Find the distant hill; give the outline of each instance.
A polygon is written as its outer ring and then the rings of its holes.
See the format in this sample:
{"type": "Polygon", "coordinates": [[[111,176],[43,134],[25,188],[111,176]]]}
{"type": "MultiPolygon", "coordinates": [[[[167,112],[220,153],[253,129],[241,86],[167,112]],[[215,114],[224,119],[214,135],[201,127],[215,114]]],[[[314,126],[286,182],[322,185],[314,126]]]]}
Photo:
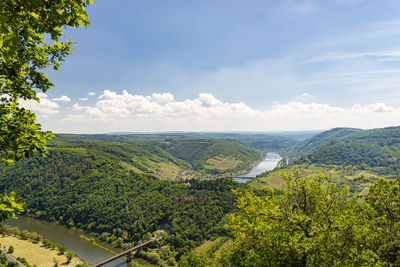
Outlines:
{"type": "Polygon", "coordinates": [[[225,139],[230,139],[239,141],[252,147],[260,150],[277,151],[287,150],[295,146],[298,142],[291,136],[301,138],[308,134],[308,132],[290,133],[293,134],[289,137],[287,136],[283,136],[283,134],[291,134],[289,133],[282,133],[282,135],[277,134],[261,133],[225,133],[189,132],[184,133],[171,133],[170,135],[176,136],[176,135],[189,137],[194,138],[202,138],[225,139]]]}
{"type": "Polygon", "coordinates": [[[255,161],[262,159],[262,154],[260,151],[250,147],[236,140],[212,139],[189,138],[185,139],[177,139],[159,143],[158,146],[174,156],[190,163],[195,170],[208,172],[209,173],[239,172],[250,168],[255,161]]]}
{"type": "Polygon", "coordinates": [[[169,140],[176,139],[186,138],[185,136],[173,135],[148,134],[130,134],[125,134],[57,134],[57,137],[62,137],[71,139],[86,140],[91,140],[107,142],[113,142],[133,144],[152,144],[169,140]]]}
{"type": "Polygon", "coordinates": [[[215,174],[228,172],[233,173],[242,172],[250,168],[254,162],[262,159],[262,153],[258,150],[240,142],[235,140],[231,140],[210,138],[191,138],[184,136],[169,135],[143,134],[108,135],[56,135],[60,138],[71,140],[97,140],[105,142],[147,145],[151,147],[156,147],[160,148],[171,155],[187,162],[194,169],[198,171],[202,171],[215,174]]]}
{"type": "Polygon", "coordinates": [[[149,134],[114,133],[106,134],[60,134],[56,135],[65,137],[83,140],[95,140],[109,142],[117,142],[137,144],[162,142],[170,140],[190,138],[222,139],[227,139],[236,140],[246,144],[256,149],[272,151],[287,151],[298,143],[297,139],[303,139],[304,137],[308,137],[315,132],[300,132],[275,134],[253,133],[214,133],[192,132],[183,132],[181,133],[171,133],[149,134]]]}
{"type": "Polygon", "coordinates": [[[335,142],[341,140],[350,135],[364,131],[362,129],[350,128],[335,128],[330,130],[320,133],[306,140],[299,143],[287,152],[283,153],[290,158],[300,158],[300,157],[311,153],[318,150],[322,146],[331,142],[335,142]]]}
{"type": "Polygon", "coordinates": [[[370,170],[380,175],[398,177],[400,173],[400,127],[391,127],[389,128],[377,129],[358,131],[350,135],[346,136],[337,142],[332,141],[322,146],[317,150],[299,159],[297,163],[312,163],[332,165],[351,166],[355,166],[360,169],[370,170]]]}
{"type": "MultiPolygon", "coordinates": [[[[191,167],[189,163],[175,157],[156,146],[145,144],[124,144],[108,142],[76,140],[62,137],[58,137],[53,140],[49,141],[48,145],[49,149],[49,155],[45,158],[37,157],[25,161],[35,161],[42,167],[51,168],[60,164],[67,164],[65,161],[72,164],[69,168],[73,169],[75,165],[80,169],[87,168],[84,166],[80,166],[85,159],[95,160],[106,160],[120,165],[126,169],[131,170],[140,174],[150,174],[162,179],[170,177],[174,178],[180,171],[191,167]]],[[[25,164],[24,160],[23,162],[19,164],[25,164]]]]}

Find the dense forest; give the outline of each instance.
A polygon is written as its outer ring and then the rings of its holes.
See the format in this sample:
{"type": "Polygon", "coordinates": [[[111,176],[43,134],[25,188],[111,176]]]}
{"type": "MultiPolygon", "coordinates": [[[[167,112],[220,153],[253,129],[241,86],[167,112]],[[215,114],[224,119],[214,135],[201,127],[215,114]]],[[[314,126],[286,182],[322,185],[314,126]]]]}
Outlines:
{"type": "Polygon", "coordinates": [[[239,213],[230,214],[228,226],[232,239],[230,246],[213,261],[198,255],[191,255],[184,259],[186,267],[201,261],[207,265],[230,266],[400,266],[400,213],[399,209],[400,201],[400,180],[388,180],[381,178],[376,181],[370,181],[369,192],[363,196],[351,197],[347,189],[330,182],[323,176],[313,178],[301,177],[296,173],[284,176],[285,184],[283,193],[277,194],[270,188],[267,195],[262,197],[254,195],[251,191],[243,192],[237,192],[239,198],[237,202],[239,213]]]}
{"type": "Polygon", "coordinates": [[[378,175],[382,175],[386,177],[398,177],[400,173],[400,127],[391,127],[389,128],[358,131],[344,137],[339,141],[330,141],[320,146],[319,149],[299,159],[296,163],[312,163],[330,165],[349,166],[353,166],[359,169],[372,171],[378,175]]]}
{"type": "MultiPolygon", "coordinates": [[[[242,172],[250,168],[254,162],[262,159],[263,154],[258,150],[235,140],[231,140],[210,138],[190,138],[182,136],[156,135],[141,135],[137,134],[131,135],[64,135],[57,136],[55,143],[58,139],[70,143],[74,141],[80,143],[89,140],[103,141],[111,145],[110,143],[118,143],[121,147],[125,144],[146,145],[156,151],[159,148],[169,154],[186,162],[186,165],[197,171],[214,174],[229,173],[235,173],[242,172]],[[227,159],[235,162],[225,168],[219,168],[218,163],[227,159]],[[208,160],[216,157],[220,160],[213,161],[208,160]]],[[[50,146],[55,142],[53,141],[50,146]]]]}
{"type": "Polygon", "coordinates": [[[290,158],[298,158],[302,156],[313,152],[318,150],[322,146],[330,142],[338,141],[343,139],[348,136],[358,132],[363,131],[361,129],[349,128],[336,128],[320,133],[306,140],[302,141],[297,144],[284,154],[290,158]]]}
{"type": "Polygon", "coordinates": [[[182,133],[173,133],[151,134],[119,134],[115,133],[109,134],[93,134],[89,135],[81,134],[59,134],[58,137],[65,137],[82,140],[94,140],[108,142],[115,142],[135,144],[151,143],[156,145],[160,143],[169,142],[178,142],[182,139],[214,139],[235,140],[257,149],[269,151],[286,151],[292,148],[302,140],[312,137],[315,132],[302,132],[266,134],[260,133],[207,133],[186,132],[182,133]]]}
{"type": "MultiPolygon", "coordinates": [[[[226,214],[234,210],[234,196],[231,189],[246,187],[228,179],[222,179],[207,181],[194,180],[183,182],[161,180],[151,175],[139,174],[125,168],[119,162],[128,152],[117,144],[108,144],[93,142],[82,142],[78,147],[77,143],[69,143],[68,148],[57,141],[52,143],[50,151],[46,158],[36,157],[26,159],[15,165],[0,169],[0,187],[3,193],[13,190],[25,203],[26,214],[43,219],[57,222],[72,227],[77,227],[96,234],[103,240],[109,242],[118,247],[127,248],[149,237],[151,233],[162,227],[170,232],[165,242],[175,254],[176,259],[200,244],[204,240],[226,235],[222,220],[226,214]],[[119,154],[114,159],[113,155],[116,150],[119,154]]],[[[129,153],[139,152],[130,150],[129,153]]]]}

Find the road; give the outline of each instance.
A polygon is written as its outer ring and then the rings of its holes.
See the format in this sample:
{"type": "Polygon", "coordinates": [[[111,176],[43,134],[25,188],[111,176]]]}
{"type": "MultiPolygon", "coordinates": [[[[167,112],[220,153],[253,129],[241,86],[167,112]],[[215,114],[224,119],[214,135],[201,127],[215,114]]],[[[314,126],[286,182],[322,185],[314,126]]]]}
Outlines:
{"type": "Polygon", "coordinates": [[[1,249],[0,250],[2,254],[5,254],[6,258],[7,256],[8,261],[17,262],[19,267],[26,267],[14,258],[1,249]]]}

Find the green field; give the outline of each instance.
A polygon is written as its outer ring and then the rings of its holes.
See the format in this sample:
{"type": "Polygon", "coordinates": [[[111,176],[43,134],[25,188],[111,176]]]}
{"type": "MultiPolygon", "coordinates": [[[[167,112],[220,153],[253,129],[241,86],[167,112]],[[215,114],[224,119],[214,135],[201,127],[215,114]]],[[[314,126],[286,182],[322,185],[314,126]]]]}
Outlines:
{"type": "Polygon", "coordinates": [[[235,169],[238,164],[242,163],[242,161],[238,159],[224,156],[223,155],[220,155],[216,156],[207,160],[206,159],[206,163],[204,167],[207,169],[217,169],[220,171],[225,171],[231,169],[235,169]]]}

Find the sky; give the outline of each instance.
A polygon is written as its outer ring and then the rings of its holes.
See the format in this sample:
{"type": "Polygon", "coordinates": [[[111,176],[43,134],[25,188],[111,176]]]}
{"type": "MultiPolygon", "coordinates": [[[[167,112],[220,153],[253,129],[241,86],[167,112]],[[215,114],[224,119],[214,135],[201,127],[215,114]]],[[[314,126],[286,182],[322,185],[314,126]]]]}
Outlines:
{"type": "Polygon", "coordinates": [[[201,1],[187,0],[98,0],[87,10],[92,24],[88,28],[65,29],[65,37],[75,41],[73,54],[67,58],[58,72],[48,70],[47,74],[55,85],[47,94],[39,94],[41,102],[22,101],[22,105],[35,111],[44,129],[59,133],[153,132],[174,131],[281,131],[320,130],[338,127],[375,128],[400,125],[400,0],[205,0],[201,1]]]}

